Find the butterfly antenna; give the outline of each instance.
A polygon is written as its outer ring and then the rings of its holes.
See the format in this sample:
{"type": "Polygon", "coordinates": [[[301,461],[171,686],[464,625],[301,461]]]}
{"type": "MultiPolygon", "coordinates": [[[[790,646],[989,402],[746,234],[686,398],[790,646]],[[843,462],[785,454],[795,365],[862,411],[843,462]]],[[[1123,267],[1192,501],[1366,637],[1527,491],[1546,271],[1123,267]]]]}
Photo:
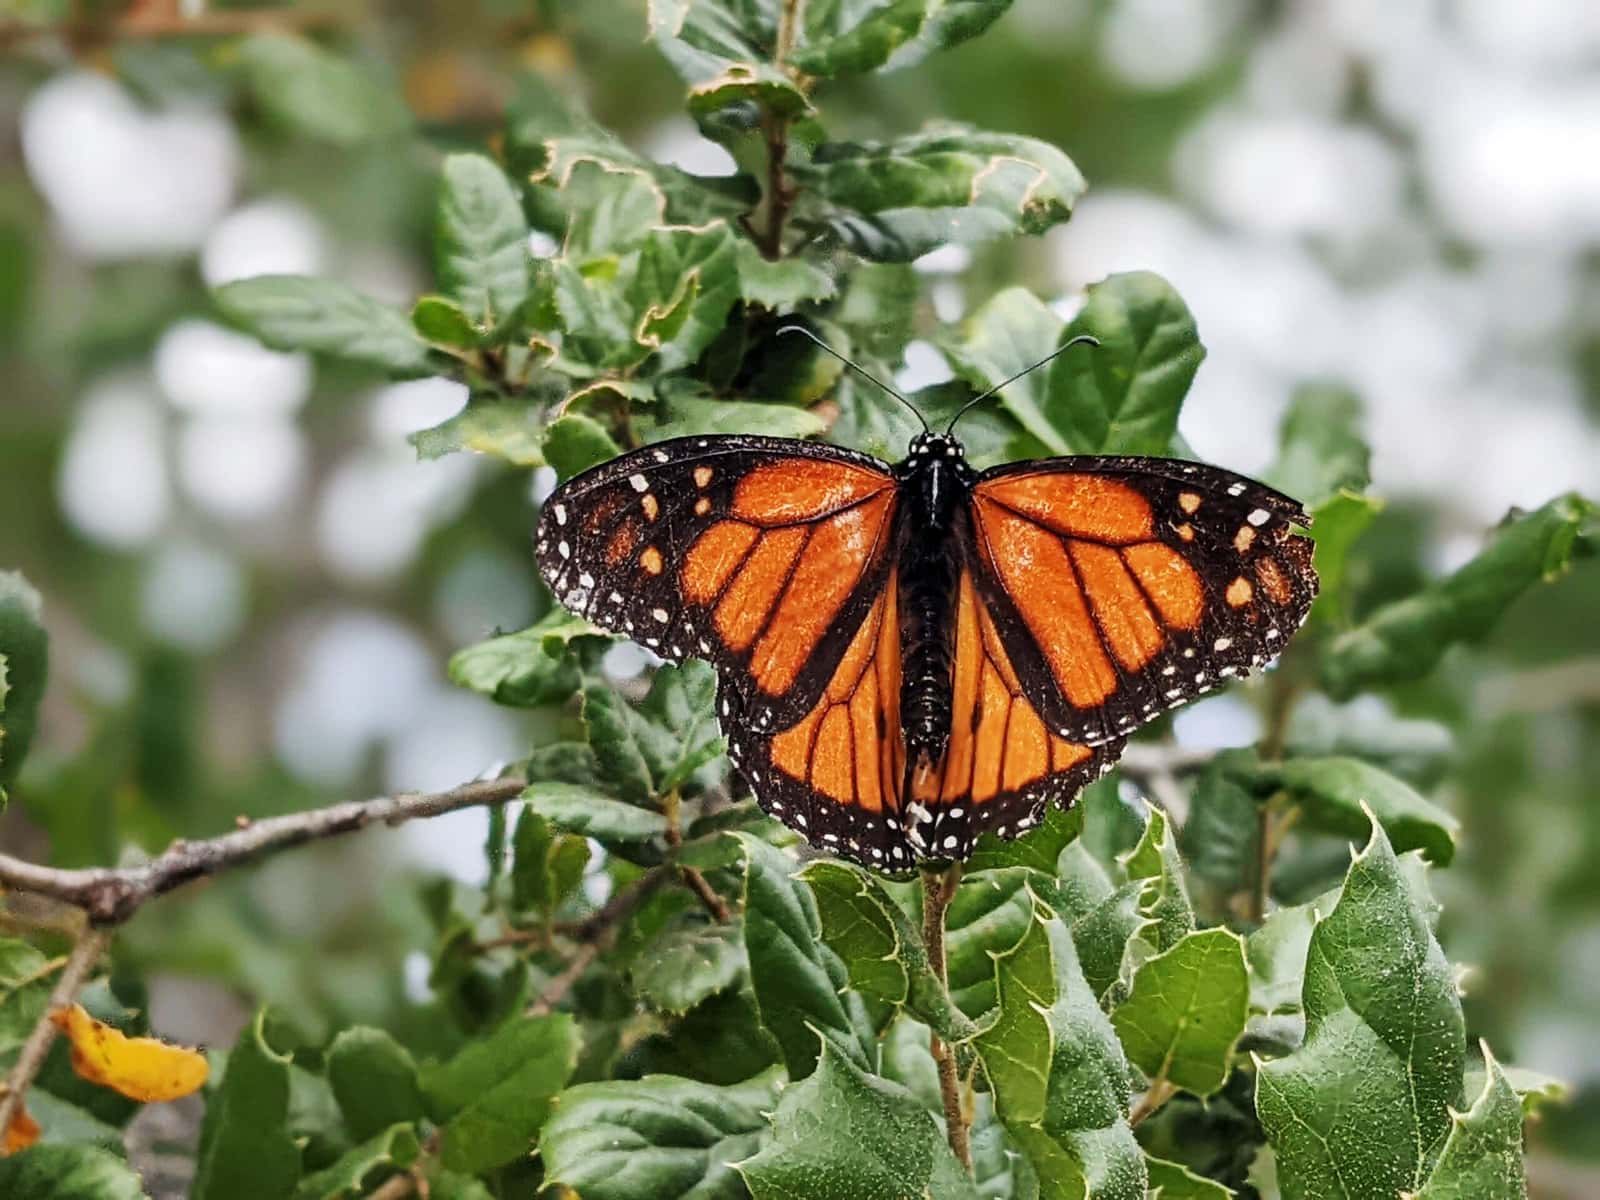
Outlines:
{"type": "Polygon", "coordinates": [[[948,437],[958,420],[971,409],[1016,380],[1047,364],[1057,357],[1078,344],[1087,344],[1098,348],[1102,344],[1095,336],[1083,334],[1074,337],[1057,348],[1048,355],[1017,372],[966,403],[952,418],[945,432],[948,437]]]}
{"type": "Polygon", "coordinates": [[[787,325],[776,330],[779,335],[794,333],[802,334],[824,351],[844,364],[897,400],[913,413],[921,424],[924,432],[931,432],[925,419],[917,408],[903,395],[852,360],[834,349],[808,329],[799,325],[787,325]]]}

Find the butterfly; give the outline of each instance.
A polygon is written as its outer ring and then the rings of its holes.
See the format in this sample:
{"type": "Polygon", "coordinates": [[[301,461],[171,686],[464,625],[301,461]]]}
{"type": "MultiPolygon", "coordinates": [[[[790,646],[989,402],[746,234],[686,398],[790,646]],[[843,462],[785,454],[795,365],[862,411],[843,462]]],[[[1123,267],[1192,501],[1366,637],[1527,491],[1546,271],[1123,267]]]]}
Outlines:
{"type": "Polygon", "coordinates": [[[950,422],[942,434],[924,426],[898,464],[827,444],[758,435],[684,436],[634,450],[566,481],[546,500],[534,539],[542,576],[563,606],[671,661],[705,658],[719,671],[717,708],[732,760],[764,809],[822,850],[885,871],[909,870],[922,860],[966,859],[983,832],[1015,838],[1037,825],[1051,802],[1064,806],[1116,762],[1128,734],[1157,715],[1272,659],[1306,617],[1317,588],[1305,511],[1293,499],[1238,474],[1196,462],[1127,456],[1068,456],[1015,462],[976,472],[950,422]]]}

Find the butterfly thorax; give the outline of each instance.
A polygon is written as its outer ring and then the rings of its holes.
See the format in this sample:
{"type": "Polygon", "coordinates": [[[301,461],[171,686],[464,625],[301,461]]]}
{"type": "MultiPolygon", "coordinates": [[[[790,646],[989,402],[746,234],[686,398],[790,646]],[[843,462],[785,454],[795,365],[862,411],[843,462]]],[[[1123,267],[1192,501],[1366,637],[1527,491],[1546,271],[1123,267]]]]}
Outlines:
{"type": "Polygon", "coordinates": [[[961,567],[958,552],[975,474],[967,464],[959,440],[926,433],[913,442],[907,457],[896,469],[902,496],[902,535],[899,551],[899,614],[903,667],[900,710],[909,772],[929,771],[943,759],[951,733],[951,707],[956,623],[954,617],[961,567]]]}

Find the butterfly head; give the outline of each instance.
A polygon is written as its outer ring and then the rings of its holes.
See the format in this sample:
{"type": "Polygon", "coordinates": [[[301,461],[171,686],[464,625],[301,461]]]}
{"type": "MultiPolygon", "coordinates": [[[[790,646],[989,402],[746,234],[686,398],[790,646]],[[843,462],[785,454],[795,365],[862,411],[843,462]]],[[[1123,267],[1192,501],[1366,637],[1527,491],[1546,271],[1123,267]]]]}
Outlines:
{"type": "Polygon", "coordinates": [[[923,432],[913,438],[908,449],[908,461],[914,464],[941,459],[964,460],[964,447],[958,439],[949,433],[923,432]]]}

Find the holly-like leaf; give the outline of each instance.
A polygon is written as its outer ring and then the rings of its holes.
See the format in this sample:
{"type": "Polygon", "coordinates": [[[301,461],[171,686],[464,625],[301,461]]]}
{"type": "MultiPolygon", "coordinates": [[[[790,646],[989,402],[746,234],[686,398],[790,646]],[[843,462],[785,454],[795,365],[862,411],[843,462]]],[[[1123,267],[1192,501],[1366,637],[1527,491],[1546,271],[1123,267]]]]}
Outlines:
{"type": "MultiPolygon", "coordinates": [[[[1523,1107],[1517,1093],[1491,1054],[1484,1046],[1486,1073],[1483,1088],[1466,1113],[1451,1113],[1450,1133],[1424,1185],[1414,1193],[1414,1200],[1477,1200],[1480,1196],[1497,1200],[1520,1200],[1527,1195],[1523,1156],[1523,1107]]],[[[1413,1193],[1404,1193],[1411,1200],[1413,1193]]]]}
{"type": "Polygon", "coordinates": [[[1016,945],[1028,926],[1034,908],[1030,885],[1038,889],[1048,878],[1019,867],[968,873],[962,880],[946,912],[946,951],[949,994],[966,1016],[978,1020],[998,1003],[992,957],[1016,945]]]}
{"type": "Polygon", "coordinates": [[[692,387],[666,388],[657,409],[637,424],[646,441],[652,442],[687,436],[748,432],[756,428],[770,436],[805,438],[817,435],[825,429],[825,423],[810,411],[785,404],[715,399],[692,387]]]}
{"type": "Polygon", "coordinates": [[[1460,1100],[1465,1052],[1464,1025],[1453,973],[1433,936],[1423,898],[1414,892],[1379,823],[1373,821],[1371,840],[1350,866],[1337,906],[1317,925],[1310,939],[1303,996],[1307,1027],[1303,1048],[1281,1059],[1257,1063],[1257,1113],[1275,1151],[1284,1200],[1329,1194],[1390,1195],[1420,1186],[1434,1150],[1450,1128],[1450,1106],[1460,1100]]]}
{"type": "Polygon", "coordinates": [[[631,310],[640,314],[634,339],[654,352],[661,371],[675,371],[693,364],[722,330],[731,306],[739,299],[741,290],[735,236],[725,223],[719,222],[705,228],[671,228],[651,231],[641,247],[628,295],[631,310]]]}
{"type": "Polygon", "coordinates": [[[1013,839],[1003,839],[990,834],[981,835],[967,863],[967,870],[971,872],[1015,866],[1026,867],[1050,876],[1056,875],[1062,852],[1080,836],[1084,820],[1084,808],[1075,804],[1072,808],[1064,810],[1054,805],[1049,806],[1041,823],[1024,836],[1013,839]]]}
{"type": "Polygon", "coordinates": [[[659,812],[614,799],[592,788],[549,781],[532,784],[521,795],[528,808],[557,828],[568,833],[594,838],[606,844],[648,842],[664,836],[668,826],[667,818],[659,812]]]}
{"type": "Polygon", "coordinates": [[[665,1074],[685,1076],[705,1083],[727,1086],[739,1083],[779,1063],[780,1053],[776,1042],[761,1025],[750,987],[718,993],[680,1017],[667,1023],[666,1030],[635,1043],[625,1054],[615,1073],[620,1079],[665,1074]]]}
{"type": "Polygon", "coordinates": [[[744,858],[744,935],[753,986],[762,1024],[779,1043],[792,1079],[804,1078],[817,1066],[818,1034],[863,1068],[876,1058],[876,1043],[858,994],[847,988],[848,972],[838,956],[822,939],[820,921],[811,889],[792,876],[798,867],[788,856],[748,832],[726,835],[737,840],[744,858]]]}
{"type": "Polygon", "coordinates": [[[420,1145],[414,1128],[409,1124],[396,1124],[341,1155],[334,1163],[302,1179],[294,1192],[294,1200],[350,1200],[368,1194],[368,1183],[376,1181],[375,1171],[407,1168],[418,1160],[420,1145]]]}
{"type": "Polygon", "coordinates": [[[246,1026],[229,1055],[221,1081],[209,1097],[202,1126],[196,1173],[191,1193],[195,1200],[281,1200],[293,1190],[301,1174],[300,1152],[288,1127],[290,1060],[271,1049],[264,1038],[265,1010],[246,1026]]]}
{"type": "Polygon", "coordinates": [[[529,287],[528,231],[520,200],[499,165],[480,154],[457,154],[446,157],[442,172],[435,243],[440,279],[473,323],[486,333],[504,324],[527,296],[529,287]]]}
{"type": "Polygon", "coordinates": [[[45,689],[48,664],[48,639],[41,618],[41,603],[38,593],[18,572],[0,571],[0,804],[4,803],[6,787],[16,778],[32,742],[40,702],[45,689]]]}
{"type": "Polygon", "coordinates": [[[706,662],[690,661],[682,664],[658,668],[649,692],[637,711],[648,732],[639,743],[658,795],[681,788],[691,794],[698,790],[697,773],[720,756],[725,746],[715,714],[716,673],[706,662]]]}
{"type": "Polygon", "coordinates": [[[263,275],[228,283],[212,291],[213,298],[223,315],[273,349],[312,352],[376,367],[398,378],[432,374],[428,346],[405,314],[333,279],[293,275],[263,275]]]}
{"type": "Polygon", "coordinates": [[[833,207],[827,222],[846,246],[863,256],[880,262],[907,262],[943,244],[973,244],[1004,236],[1039,234],[1067,219],[1086,184],[1075,165],[1055,147],[1035,139],[958,127],[943,127],[881,143],[825,143],[817,147],[810,163],[793,165],[794,177],[833,207]]]}
{"type": "Polygon", "coordinates": [[[146,1193],[139,1175],[121,1158],[103,1149],[83,1145],[45,1144],[36,1145],[10,1157],[0,1156],[0,1195],[26,1200],[144,1200],[146,1193]]]}
{"type": "MultiPolygon", "coordinates": [[[[1011,287],[990,298],[963,321],[959,329],[937,340],[958,376],[977,392],[987,391],[1049,355],[1060,344],[1063,319],[1025,288],[1011,287]]],[[[1074,449],[1052,418],[1050,399],[1050,375],[1042,369],[1017,379],[998,393],[997,402],[1013,415],[1022,426],[1053,454],[1069,454],[1074,449]]],[[[1094,353],[1094,348],[1086,346],[1066,352],[1070,355],[1094,353]]]]}
{"type": "Polygon", "coordinates": [[[456,301],[444,296],[426,295],[419,298],[412,308],[411,323],[417,334],[429,343],[451,353],[464,354],[478,348],[483,340],[480,330],[456,301]]]}
{"type": "Polygon", "coordinates": [[[1252,774],[1258,791],[1287,791],[1311,827],[1356,837],[1366,832],[1368,822],[1364,805],[1378,818],[1397,853],[1419,848],[1431,863],[1447,867],[1453,858],[1459,822],[1450,814],[1429,801],[1403,780],[1368,762],[1349,757],[1293,758],[1279,764],[1257,763],[1252,774]]]}
{"type": "Polygon", "coordinates": [[[453,654],[447,670],[451,682],[491,698],[498,704],[520,707],[534,707],[566,701],[581,685],[581,657],[609,644],[609,634],[558,607],[530,628],[472,645],[453,654]]]}
{"type": "Polygon", "coordinates": [[[1290,1049],[1300,1046],[1304,1036],[1304,1016],[1302,998],[1306,962],[1312,933],[1318,920],[1332,910],[1338,896],[1332,893],[1309,903],[1276,909],[1246,940],[1251,1016],[1248,1029],[1255,1038],[1290,1049]]]}
{"type": "Polygon", "coordinates": [[[556,1098],[540,1142],[547,1184],[560,1184],[590,1200],[743,1200],[748,1193],[733,1164],[755,1153],[769,1138],[766,1115],[776,1107],[783,1073],[775,1068],[742,1083],[721,1087],[660,1074],[638,1080],[591,1083],[571,1088],[556,1098]]]}
{"type": "Polygon", "coordinates": [[[835,276],[817,264],[802,258],[766,259],[751,241],[737,238],[736,246],[740,295],[746,302],[759,305],[773,312],[789,312],[804,303],[814,303],[831,299],[837,292],[835,276]]]}
{"type": "Polygon", "coordinates": [[[1146,1174],[1143,1155],[1128,1125],[1128,1066],[1110,1023],[1082,975],[1071,935],[1056,915],[1030,892],[1031,914],[1023,935],[1015,945],[994,959],[999,1012],[974,1043],[992,1087],[997,1114],[1014,1142],[1032,1163],[1044,1200],[1145,1200],[1146,1174]]]}
{"type": "Polygon", "coordinates": [[[1048,417],[1073,453],[1170,455],[1181,406],[1205,353],[1193,317],[1182,299],[1166,280],[1148,271],[1114,275],[1089,288],[1085,305],[1062,332],[1062,340],[1089,334],[1099,340],[1101,346],[1069,351],[1048,366],[1048,417]]]}
{"type": "Polygon", "coordinates": [[[654,935],[633,959],[629,972],[636,994],[655,1009],[681,1015],[715,994],[737,986],[746,974],[747,962],[740,922],[710,922],[700,913],[687,913],[654,935]]]}
{"type": "Polygon", "coordinates": [[[736,1164],[754,1200],[822,1200],[826,1197],[869,1196],[892,1200],[978,1200],[973,1182],[951,1151],[937,1122],[908,1090],[871,1074],[824,1036],[817,1071],[784,1089],[772,1119],[773,1131],[769,1144],[757,1154],[736,1164]]]}
{"type": "Polygon", "coordinates": [[[1129,1060],[1151,1080],[1163,1080],[1200,1096],[1208,1096],[1222,1086],[1230,1069],[1234,1047],[1244,1031],[1250,999],[1243,940],[1225,928],[1188,933],[1171,948],[1142,963],[1135,972],[1129,996],[1113,1013],[1113,1025],[1129,1060]]]}
{"type": "Polygon", "coordinates": [[[382,85],[352,61],[304,38],[272,33],[254,35],[239,43],[235,52],[251,99],[272,121],[294,134],[340,146],[352,146],[400,133],[408,123],[408,114],[396,91],[382,85]]]}
{"type": "Polygon", "coordinates": [[[1360,689],[1418,678],[1430,672],[1453,643],[1481,640],[1516,598],[1537,582],[1553,580],[1567,569],[1580,545],[1580,535],[1595,521],[1596,505],[1571,493],[1555,498],[1537,511],[1510,519],[1497,530],[1488,546],[1460,570],[1412,595],[1379,608],[1359,626],[1336,637],[1326,649],[1321,666],[1322,683],[1335,698],[1348,698],[1360,689]]]}
{"type": "Polygon", "coordinates": [[[904,1005],[951,1042],[968,1039],[975,1032],[932,970],[922,941],[900,908],[873,876],[851,865],[839,861],[822,860],[808,864],[798,875],[812,887],[825,941],[844,963],[852,986],[869,997],[891,1005],[904,1005]]]}
{"type": "Polygon", "coordinates": [[[1169,950],[1194,928],[1194,913],[1184,882],[1184,869],[1165,812],[1149,805],[1146,826],[1138,844],[1120,861],[1131,881],[1144,881],[1139,897],[1139,911],[1145,922],[1140,931],[1141,937],[1156,951],[1169,950]]]}
{"type": "Polygon", "coordinates": [[[807,24],[807,40],[788,57],[790,63],[808,75],[830,77],[884,68],[897,69],[913,65],[938,50],[950,47],[981,34],[1010,7],[1011,0],[877,0],[866,6],[823,5],[807,24]]]}
{"type": "Polygon", "coordinates": [[[544,433],[543,455],[546,462],[556,471],[558,480],[563,482],[584,471],[618,455],[621,451],[603,425],[582,413],[568,413],[550,423],[544,433]]]}
{"type": "Polygon", "coordinates": [[[1150,1194],[1164,1200],[1228,1200],[1236,1195],[1232,1189],[1196,1174],[1183,1165],[1147,1156],[1146,1161],[1150,1194]]]}
{"type": "Polygon", "coordinates": [[[577,887],[590,857],[589,842],[581,836],[556,833],[550,822],[529,807],[523,807],[512,837],[514,855],[511,873],[512,905],[518,911],[538,910],[547,914],[553,913],[577,887]]]}
{"type": "Polygon", "coordinates": [[[514,1017],[485,1039],[470,1043],[447,1063],[423,1070],[422,1086],[434,1118],[445,1127],[440,1158],[447,1168],[473,1174],[510,1162],[528,1152],[550,1112],[551,1099],[565,1086],[577,1062],[580,1036],[571,1016],[562,1013],[539,1017],[514,1017]]]}
{"type": "Polygon", "coordinates": [[[493,456],[518,467],[531,467],[544,465],[544,432],[541,419],[548,406],[543,398],[503,398],[487,393],[472,397],[463,409],[437,426],[408,435],[407,440],[415,449],[420,460],[428,461],[453,453],[466,451],[493,456]]]}
{"type": "Polygon", "coordinates": [[[384,1030],[359,1026],[340,1032],[326,1053],[326,1074],[349,1134],[358,1141],[384,1136],[393,1126],[414,1121],[426,1113],[416,1065],[410,1053],[384,1030]]]}

